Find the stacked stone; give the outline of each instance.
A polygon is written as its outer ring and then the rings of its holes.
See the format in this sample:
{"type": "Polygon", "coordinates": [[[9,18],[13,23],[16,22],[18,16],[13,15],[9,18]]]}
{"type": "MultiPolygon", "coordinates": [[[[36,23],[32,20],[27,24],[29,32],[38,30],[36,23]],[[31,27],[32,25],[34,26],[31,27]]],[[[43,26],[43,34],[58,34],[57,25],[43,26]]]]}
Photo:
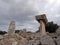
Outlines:
{"type": "Polygon", "coordinates": [[[57,36],[56,42],[58,44],[56,45],[60,45],[60,27],[59,27],[56,32],[57,36]]]}

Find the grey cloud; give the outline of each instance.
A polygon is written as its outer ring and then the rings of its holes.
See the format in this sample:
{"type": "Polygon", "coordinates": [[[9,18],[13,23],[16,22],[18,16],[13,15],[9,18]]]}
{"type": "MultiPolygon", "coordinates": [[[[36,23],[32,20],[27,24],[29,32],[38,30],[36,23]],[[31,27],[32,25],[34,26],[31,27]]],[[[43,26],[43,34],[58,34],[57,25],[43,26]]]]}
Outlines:
{"type": "MultiPolygon", "coordinates": [[[[35,13],[37,13],[37,11],[35,11],[34,9],[32,9],[32,7],[31,8],[27,6],[27,4],[26,3],[27,3],[26,1],[23,2],[22,0],[21,3],[17,4],[14,2],[11,4],[12,1],[10,0],[9,2],[8,0],[3,0],[3,1],[1,1],[4,4],[1,6],[1,8],[0,8],[1,10],[0,10],[0,16],[1,17],[0,20],[1,22],[0,22],[0,26],[2,26],[0,27],[1,30],[1,27],[2,27],[3,30],[5,26],[8,26],[9,22],[12,20],[16,20],[18,24],[19,23],[18,25],[20,26],[21,29],[23,27],[25,26],[26,23],[28,24],[28,21],[30,21],[34,19],[32,17],[31,18],[29,17],[30,15],[32,16],[32,15],[35,15],[35,13]],[[13,3],[15,3],[13,6],[13,3]],[[4,5],[5,3],[6,5],[4,5]],[[6,6],[5,8],[4,6],[6,6]],[[19,7],[19,6],[21,6],[19,7]],[[26,3],[25,3],[26,2],[26,3]],[[16,5],[15,5],[16,4],[16,5]],[[4,8],[3,7],[4,7],[4,8]],[[1,8],[2,8],[2,9],[1,8]]],[[[28,27],[29,25],[25,27],[28,27]]],[[[18,26],[17,27],[18,27],[18,26]]]]}
{"type": "Polygon", "coordinates": [[[55,6],[55,2],[57,2],[55,1],[54,3],[51,4],[51,5],[48,5],[48,1],[45,1],[45,0],[35,0],[34,2],[33,0],[0,0],[1,3],[0,3],[0,29],[2,29],[2,30],[5,29],[6,30],[7,27],[8,27],[8,25],[11,20],[15,20],[16,21],[16,29],[20,29],[20,28],[27,28],[28,30],[31,30],[34,31],[35,30],[36,31],[38,28],[39,27],[39,23],[35,20],[35,15],[37,15],[42,13],[46,13],[47,14],[47,17],[50,21],[54,21],[56,23],[60,24],[60,20],[59,20],[60,19],[60,17],[58,18],[56,17],[56,15],[60,15],[60,9],[59,9],[60,6],[59,6],[60,4],[58,6],[55,6]],[[32,1],[32,2],[29,2],[29,1],[32,1]],[[46,8],[46,6],[48,7],[46,8]],[[54,16],[52,17],[52,16],[54,16]],[[35,22],[34,22],[35,21],[35,22]],[[59,22],[58,21],[59,21],[59,22]],[[5,27],[6,26],[6,27],[5,27]]]}

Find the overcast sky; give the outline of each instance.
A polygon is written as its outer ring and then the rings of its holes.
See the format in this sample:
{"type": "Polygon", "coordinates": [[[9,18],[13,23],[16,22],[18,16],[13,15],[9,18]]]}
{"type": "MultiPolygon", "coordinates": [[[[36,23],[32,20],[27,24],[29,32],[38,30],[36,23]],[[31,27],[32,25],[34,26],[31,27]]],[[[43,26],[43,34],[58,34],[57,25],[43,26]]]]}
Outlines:
{"type": "Polygon", "coordinates": [[[49,21],[54,21],[54,23],[56,23],[60,25],[60,0],[0,0],[0,30],[4,30],[7,31],[9,26],[9,24],[11,20],[15,20],[16,22],[16,29],[21,29],[25,28],[30,31],[36,31],[38,29],[39,25],[39,23],[35,20],[35,16],[38,15],[45,13],[49,21]]]}

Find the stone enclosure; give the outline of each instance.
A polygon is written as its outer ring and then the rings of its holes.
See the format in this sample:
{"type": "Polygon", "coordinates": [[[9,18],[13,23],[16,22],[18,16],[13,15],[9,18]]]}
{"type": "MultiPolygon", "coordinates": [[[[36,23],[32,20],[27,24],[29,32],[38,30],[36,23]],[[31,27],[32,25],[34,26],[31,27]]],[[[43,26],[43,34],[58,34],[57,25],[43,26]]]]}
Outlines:
{"type": "Polygon", "coordinates": [[[35,16],[36,19],[40,25],[39,32],[35,33],[25,31],[27,30],[25,29],[21,30],[19,33],[15,33],[15,21],[11,21],[9,26],[8,33],[2,36],[0,36],[0,45],[60,45],[60,31],[59,33],[60,29],[59,27],[56,32],[57,35],[53,34],[56,36],[53,37],[49,35],[51,33],[47,33],[45,29],[45,25],[46,25],[48,21],[45,14],[41,14],[43,15],[39,15],[35,16]],[[58,38],[55,38],[56,37],[58,38]]]}

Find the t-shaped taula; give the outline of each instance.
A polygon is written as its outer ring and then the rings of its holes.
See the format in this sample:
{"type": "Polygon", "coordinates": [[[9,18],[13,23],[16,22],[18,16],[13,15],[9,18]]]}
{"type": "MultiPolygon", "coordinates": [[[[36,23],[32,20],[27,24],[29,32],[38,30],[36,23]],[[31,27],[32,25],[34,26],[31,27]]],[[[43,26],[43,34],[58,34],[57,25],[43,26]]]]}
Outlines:
{"type": "Polygon", "coordinates": [[[38,15],[37,14],[36,19],[40,24],[40,31],[41,35],[46,35],[45,25],[48,23],[46,22],[48,22],[45,14],[41,14],[43,15],[38,15]]]}
{"type": "Polygon", "coordinates": [[[12,35],[15,34],[15,21],[11,21],[9,27],[8,31],[8,35],[12,35]]]}

